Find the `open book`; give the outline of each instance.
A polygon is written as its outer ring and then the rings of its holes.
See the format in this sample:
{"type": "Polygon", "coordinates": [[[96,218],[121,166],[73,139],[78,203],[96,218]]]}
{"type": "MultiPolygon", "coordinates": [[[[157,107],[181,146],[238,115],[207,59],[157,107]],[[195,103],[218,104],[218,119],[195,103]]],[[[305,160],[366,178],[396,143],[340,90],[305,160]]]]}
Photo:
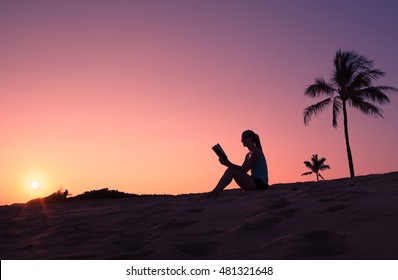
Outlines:
{"type": "Polygon", "coordinates": [[[220,145],[221,144],[217,144],[212,147],[213,151],[217,154],[219,158],[222,158],[227,159],[227,155],[226,154],[220,145]]]}

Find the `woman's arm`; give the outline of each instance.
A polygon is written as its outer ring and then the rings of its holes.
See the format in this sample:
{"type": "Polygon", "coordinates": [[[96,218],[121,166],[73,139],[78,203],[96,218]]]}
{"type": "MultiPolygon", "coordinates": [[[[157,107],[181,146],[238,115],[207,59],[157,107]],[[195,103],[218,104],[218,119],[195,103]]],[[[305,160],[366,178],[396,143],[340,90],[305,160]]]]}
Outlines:
{"type": "Polygon", "coordinates": [[[246,156],[244,164],[241,166],[234,164],[227,159],[221,158],[219,159],[220,163],[230,168],[233,168],[246,173],[248,171],[244,171],[243,166],[247,160],[247,156],[246,156]]]}
{"type": "Polygon", "coordinates": [[[228,167],[236,169],[245,173],[247,173],[254,165],[260,155],[258,150],[254,150],[253,152],[249,153],[246,155],[244,163],[240,166],[232,163],[227,159],[224,159],[220,158],[220,163],[228,167]]]}

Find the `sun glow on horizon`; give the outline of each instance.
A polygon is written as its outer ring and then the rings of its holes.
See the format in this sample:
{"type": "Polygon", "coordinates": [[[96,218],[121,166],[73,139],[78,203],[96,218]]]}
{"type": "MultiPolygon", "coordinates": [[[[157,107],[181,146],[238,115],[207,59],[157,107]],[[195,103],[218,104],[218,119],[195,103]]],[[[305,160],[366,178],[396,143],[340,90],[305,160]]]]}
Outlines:
{"type": "Polygon", "coordinates": [[[37,190],[41,187],[41,183],[39,181],[35,180],[36,181],[32,181],[31,184],[31,188],[35,190],[37,190]]]}

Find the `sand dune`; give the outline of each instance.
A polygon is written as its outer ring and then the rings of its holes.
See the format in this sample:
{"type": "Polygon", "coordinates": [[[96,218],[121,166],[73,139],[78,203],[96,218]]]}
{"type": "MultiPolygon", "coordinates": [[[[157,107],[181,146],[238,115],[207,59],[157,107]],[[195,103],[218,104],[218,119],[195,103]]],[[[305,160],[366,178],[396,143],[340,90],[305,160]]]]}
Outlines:
{"type": "Polygon", "coordinates": [[[0,254],[1,259],[398,259],[398,172],[335,180],[317,183],[313,182],[273,185],[268,191],[246,192],[238,190],[225,191],[216,199],[200,200],[200,194],[174,196],[161,196],[69,202],[45,205],[18,205],[1,207],[0,254]]]}

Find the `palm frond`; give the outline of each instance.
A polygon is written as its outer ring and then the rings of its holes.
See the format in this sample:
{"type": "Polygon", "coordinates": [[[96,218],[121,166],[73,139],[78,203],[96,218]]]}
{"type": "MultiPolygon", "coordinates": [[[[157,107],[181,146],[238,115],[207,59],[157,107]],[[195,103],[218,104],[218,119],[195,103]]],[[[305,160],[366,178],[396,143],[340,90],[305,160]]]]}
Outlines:
{"type": "Polygon", "coordinates": [[[313,159],[313,165],[315,166],[314,170],[315,168],[315,172],[319,172],[317,171],[322,170],[323,166],[325,166],[324,163],[326,160],[326,158],[320,158],[322,159],[317,160],[319,159],[313,159]]]}
{"type": "Polygon", "coordinates": [[[312,163],[313,163],[318,161],[318,154],[313,154],[311,158],[312,163]]]}
{"type": "Polygon", "coordinates": [[[372,69],[373,65],[373,61],[361,55],[354,51],[346,51],[338,50],[333,60],[334,68],[332,75],[332,79],[335,83],[341,87],[348,87],[354,82],[356,77],[358,73],[372,69]]]}
{"type": "Polygon", "coordinates": [[[356,74],[352,82],[349,86],[349,87],[354,89],[358,89],[371,86],[372,82],[373,81],[379,78],[384,76],[385,74],[384,72],[378,69],[367,69],[363,71],[356,74]]]}
{"type": "Polygon", "coordinates": [[[319,170],[324,171],[322,170],[330,169],[330,166],[328,165],[324,165],[320,166],[319,170]]]}
{"type": "Polygon", "coordinates": [[[332,79],[335,83],[341,87],[342,86],[347,86],[350,82],[355,72],[352,61],[359,55],[356,52],[352,51],[346,51],[338,50],[334,58],[333,62],[334,66],[332,75],[332,79]]]}
{"type": "Polygon", "coordinates": [[[332,100],[332,98],[328,98],[324,100],[313,105],[309,106],[304,109],[304,123],[307,125],[310,121],[312,116],[315,115],[315,116],[321,112],[331,104],[332,100]]]}
{"type": "Polygon", "coordinates": [[[383,118],[383,110],[372,104],[368,102],[364,101],[364,99],[356,96],[349,99],[349,102],[351,106],[358,109],[363,113],[367,115],[370,115],[374,117],[379,117],[383,118]]]}
{"type": "Polygon", "coordinates": [[[323,176],[319,173],[317,174],[324,180],[325,180],[323,176]]]}
{"type": "Polygon", "coordinates": [[[311,162],[307,161],[305,161],[304,164],[306,167],[312,170],[313,168],[313,164],[311,162]]]}
{"type": "Polygon", "coordinates": [[[322,157],[324,158],[319,159],[318,161],[319,165],[323,165],[326,160],[326,158],[322,157]]]}
{"type": "Polygon", "coordinates": [[[302,174],[300,175],[302,176],[310,175],[314,172],[306,172],[302,174]]]}
{"type": "Polygon", "coordinates": [[[315,78],[315,83],[311,85],[306,88],[304,94],[312,98],[321,96],[322,95],[332,96],[334,94],[335,90],[335,89],[332,84],[331,84],[327,82],[322,78],[315,78]]]}
{"type": "Polygon", "coordinates": [[[376,102],[380,104],[390,103],[389,97],[385,94],[389,91],[394,92],[398,92],[398,89],[393,87],[387,86],[375,86],[373,87],[369,87],[362,89],[357,92],[358,95],[362,97],[366,100],[370,100],[374,102],[376,102]]]}

